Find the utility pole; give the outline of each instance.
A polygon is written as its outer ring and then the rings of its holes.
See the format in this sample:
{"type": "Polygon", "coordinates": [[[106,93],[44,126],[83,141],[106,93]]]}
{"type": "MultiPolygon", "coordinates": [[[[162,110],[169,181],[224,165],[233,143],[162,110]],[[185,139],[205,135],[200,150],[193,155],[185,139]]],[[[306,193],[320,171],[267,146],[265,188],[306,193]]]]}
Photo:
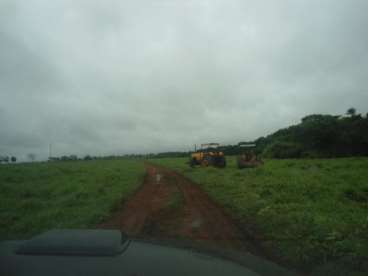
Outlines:
{"type": "Polygon", "coordinates": [[[49,160],[51,160],[52,154],[52,145],[50,142],[49,147],[49,160]]]}

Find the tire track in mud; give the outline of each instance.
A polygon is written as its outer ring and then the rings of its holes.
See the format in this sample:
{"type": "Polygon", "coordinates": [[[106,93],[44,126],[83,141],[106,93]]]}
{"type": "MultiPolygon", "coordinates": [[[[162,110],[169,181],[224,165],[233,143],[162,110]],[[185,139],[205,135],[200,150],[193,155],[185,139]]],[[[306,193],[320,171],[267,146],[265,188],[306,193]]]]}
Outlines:
{"type": "Polygon", "coordinates": [[[213,245],[231,249],[244,249],[244,240],[241,232],[229,216],[228,217],[222,209],[211,201],[206,193],[202,191],[199,187],[180,175],[168,169],[150,164],[146,164],[146,176],[143,184],[140,188],[109,220],[98,226],[100,228],[108,228],[119,229],[133,237],[142,238],[153,238],[166,240],[175,239],[195,241],[204,245],[213,245]]]}
{"type": "Polygon", "coordinates": [[[96,227],[98,228],[119,229],[133,238],[162,242],[171,245],[208,251],[216,255],[220,253],[222,257],[234,260],[247,266],[251,264],[260,267],[267,267],[271,271],[270,275],[304,275],[304,273],[290,273],[276,265],[257,260],[250,256],[254,254],[281,264],[287,268],[287,263],[271,253],[267,252],[258,244],[257,239],[245,229],[238,226],[234,220],[218,205],[211,200],[207,194],[197,185],[178,173],[164,167],[146,163],[146,174],[143,184],[131,198],[122,205],[120,210],[116,211],[108,220],[96,227]]]}

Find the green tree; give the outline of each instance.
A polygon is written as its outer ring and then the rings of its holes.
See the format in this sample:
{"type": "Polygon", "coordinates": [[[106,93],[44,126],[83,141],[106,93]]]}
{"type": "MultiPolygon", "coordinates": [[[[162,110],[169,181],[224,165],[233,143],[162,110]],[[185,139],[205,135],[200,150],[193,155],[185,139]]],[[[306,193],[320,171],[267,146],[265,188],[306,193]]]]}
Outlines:
{"type": "Polygon", "coordinates": [[[349,108],[346,113],[348,115],[352,117],[354,117],[356,114],[356,109],[352,107],[353,108],[349,108]]]}
{"type": "Polygon", "coordinates": [[[287,128],[281,129],[270,135],[260,138],[256,140],[258,150],[268,157],[281,158],[310,157],[328,157],[351,156],[368,156],[368,118],[362,117],[361,114],[357,114],[355,108],[350,108],[347,112],[351,117],[344,117],[331,115],[315,114],[309,115],[303,118],[299,124],[287,128]]]}

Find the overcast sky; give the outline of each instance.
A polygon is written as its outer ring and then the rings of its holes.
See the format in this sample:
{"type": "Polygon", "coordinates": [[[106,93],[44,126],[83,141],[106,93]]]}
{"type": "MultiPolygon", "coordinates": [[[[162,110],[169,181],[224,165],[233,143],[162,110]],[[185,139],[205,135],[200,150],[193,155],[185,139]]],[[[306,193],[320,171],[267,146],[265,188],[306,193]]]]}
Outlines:
{"type": "Polygon", "coordinates": [[[52,144],[53,155],[76,154],[80,156],[87,154],[97,155],[154,152],[191,149],[195,143],[216,142],[227,144],[245,140],[251,140],[298,122],[303,116],[314,113],[342,114],[351,106],[363,113],[368,112],[368,1],[343,0],[265,1],[199,0],[67,1],[0,0],[0,154],[16,155],[20,159],[33,152],[39,160],[48,157],[48,144],[52,144]]]}

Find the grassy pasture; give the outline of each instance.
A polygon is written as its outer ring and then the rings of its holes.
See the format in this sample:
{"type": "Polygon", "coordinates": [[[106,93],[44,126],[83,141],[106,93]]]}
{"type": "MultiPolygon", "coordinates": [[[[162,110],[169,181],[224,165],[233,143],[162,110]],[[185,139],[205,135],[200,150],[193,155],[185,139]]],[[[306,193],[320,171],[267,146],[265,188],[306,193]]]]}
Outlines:
{"type": "Polygon", "coordinates": [[[129,197],[142,182],[144,174],[144,167],[142,162],[123,160],[98,160],[94,161],[84,161],[6,165],[0,165],[0,240],[27,238],[37,233],[54,228],[79,228],[92,227],[108,216],[113,210],[119,206],[121,201],[129,197]]]}
{"type": "Polygon", "coordinates": [[[339,272],[343,275],[349,274],[366,275],[368,267],[368,158],[318,159],[310,159],[266,160],[265,165],[255,169],[236,169],[235,158],[228,158],[228,165],[226,169],[206,168],[190,168],[186,162],[186,158],[154,159],[152,162],[174,169],[197,183],[216,201],[226,208],[239,222],[258,237],[263,246],[294,265],[309,270],[313,270],[315,274],[324,274],[332,269],[339,272]]]}

